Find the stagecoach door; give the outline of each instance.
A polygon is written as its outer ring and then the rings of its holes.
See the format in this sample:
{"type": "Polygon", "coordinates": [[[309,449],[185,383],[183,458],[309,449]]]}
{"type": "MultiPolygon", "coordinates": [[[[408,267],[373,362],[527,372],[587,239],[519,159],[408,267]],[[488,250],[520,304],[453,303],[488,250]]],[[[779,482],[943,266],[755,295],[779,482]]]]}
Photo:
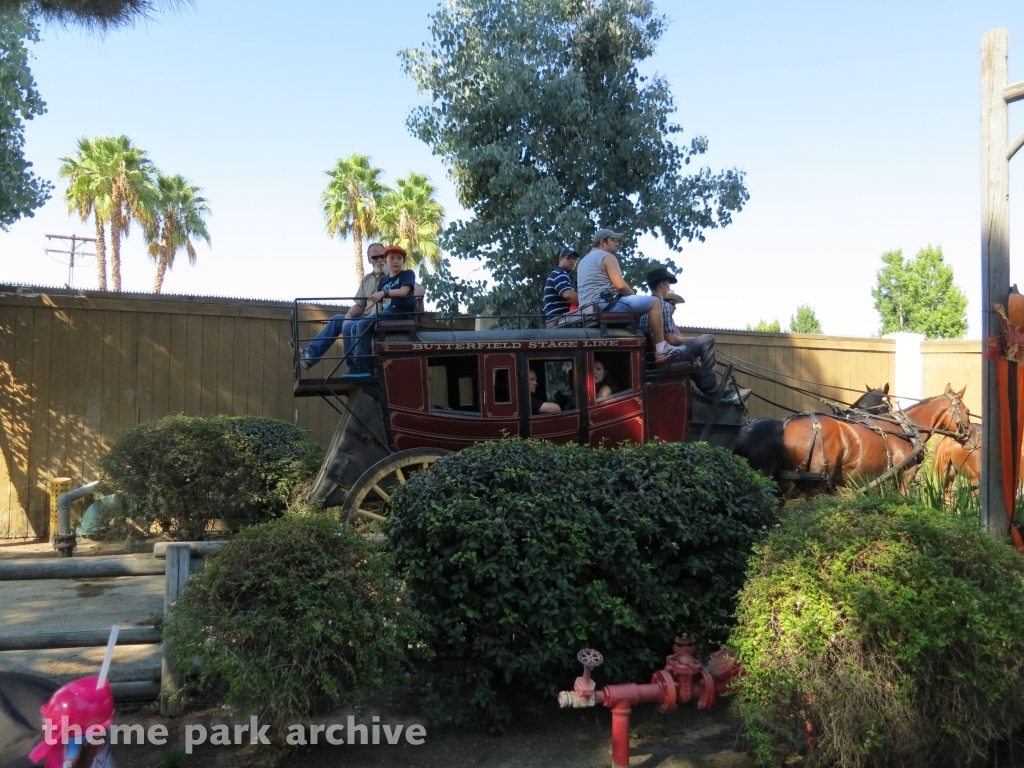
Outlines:
{"type": "Polygon", "coordinates": [[[484,388],[483,409],[485,417],[498,418],[519,418],[516,369],[516,355],[511,353],[483,354],[484,378],[484,388]]]}

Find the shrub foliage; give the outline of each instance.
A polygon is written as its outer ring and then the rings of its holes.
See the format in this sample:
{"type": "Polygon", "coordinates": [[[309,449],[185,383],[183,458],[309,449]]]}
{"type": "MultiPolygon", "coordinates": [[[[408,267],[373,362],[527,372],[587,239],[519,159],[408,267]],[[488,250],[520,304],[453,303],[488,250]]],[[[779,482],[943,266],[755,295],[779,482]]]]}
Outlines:
{"type": "Polygon", "coordinates": [[[173,415],[155,422],[130,428],[100,463],[106,485],[123,499],[113,532],[122,533],[126,527],[147,533],[155,523],[172,538],[188,540],[201,539],[212,521],[219,518],[242,518],[250,522],[261,522],[281,514],[298,487],[316,474],[323,457],[323,449],[296,426],[282,421],[256,417],[192,417],[173,415]]]}
{"type": "Polygon", "coordinates": [[[645,444],[609,450],[511,440],[477,445],[442,458],[430,471],[414,475],[394,497],[390,540],[398,564],[430,626],[424,639],[441,664],[425,706],[433,718],[455,722],[482,715],[494,728],[501,728],[518,708],[548,702],[578,674],[575,652],[587,646],[602,650],[607,661],[596,676],[612,682],[647,680],[670,651],[673,638],[684,630],[711,644],[725,639],[751,547],[774,517],[776,504],[771,485],[730,453],[701,444],[645,444]]]}
{"type": "Polygon", "coordinates": [[[419,630],[419,615],[402,601],[389,554],[346,528],[341,530],[331,516],[317,514],[288,517],[244,529],[207,562],[206,569],[192,576],[173,610],[164,634],[172,643],[174,658],[181,669],[199,668],[201,685],[222,684],[225,704],[279,724],[324,712],[334,705],[374,690],[395,679],[403,670],[404,652],[419,630]]]}
{"type": "Polygon", "coordinates": [[[790,515],[757,551],[741,599],[732,641],[747,666],[739,701],[762,762],[771,762],[774,738],[801,738],[809,720],[814,734],[809,764],[841,767],[966,765],[983,755],[988,742],[1024,724],[1024,674],[1019,661],[1024,651],[1024,558],[965,519],[910,502],[871,497],[849,501],[830,500],[790,515]]]}

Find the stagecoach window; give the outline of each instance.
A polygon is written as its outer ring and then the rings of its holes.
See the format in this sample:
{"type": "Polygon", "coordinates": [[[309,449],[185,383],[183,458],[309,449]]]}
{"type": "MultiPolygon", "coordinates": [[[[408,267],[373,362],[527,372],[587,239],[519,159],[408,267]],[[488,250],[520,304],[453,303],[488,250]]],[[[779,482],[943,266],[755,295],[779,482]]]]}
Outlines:
{"type": "Polygon", "coordinates": [[[628,394],[632,392],[632,381],[629,352],[602,352],[594,354],[594,392],[597,400],[628,394]],[[604,377],[602,381],[598,381],[597,362],[604,368],[604,377]],[[603,383],[611,387],[611,393],[599,396],[603,383]]]}
{"type": "Polygon", "coordinates": [[[530,368],[538,374],[538,387],[533,396],[547,402],[557,402],[563,410],[576,410],[574,393],[575,387],[574,362],[570,360],[530,360],[530,368]]]}
{"type": "Polygon", "coordinates": [[[512,402],[510,378],[510,369],[506,368],[493,369],[493,384],[494,400],[496,404],[504,404],[512,402]]]}
{"type": "Polygon", "coordinates": [[[477,415],[480,411],[478,360],[475,355],[428,358],[428,382],[430,407],[432,411],[455,411],[477,415]]]}

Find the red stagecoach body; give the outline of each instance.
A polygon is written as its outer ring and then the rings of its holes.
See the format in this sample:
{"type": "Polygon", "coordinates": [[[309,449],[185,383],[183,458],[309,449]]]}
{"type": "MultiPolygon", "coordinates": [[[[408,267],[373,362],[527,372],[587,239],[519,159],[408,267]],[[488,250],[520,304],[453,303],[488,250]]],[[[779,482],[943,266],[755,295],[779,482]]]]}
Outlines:
{"type": "MultiPolygon", "coordinates": [[[[717,407],[690,387],[691,360],[653,367],[652,340],[637,331],[635,315],[583,310],[557,327],[477,329],[478,321],[463,319],[441,321],[426,312],[413,320],[381,321],[375,329],[373,376],[367,379],[346,380],[340,340],[309,376],[296,362],[295,396],[320,396],[339,404],[340,419],[323,467],[311,491],[311,498],[352,515],[363,509],[366,495],[388,497],[382,484],[404,476],[401,468],[425,467],[439,455],[485,441],[516,437],[607,446],[648,441],[681,442],[708,435],[713,443],[731,446],[742,420],[743,408],[720,403],[717,407]],[[532,413],[529,372],[537,372],[539,399],[557,399],[563,409],[557,413],[532,413]],[[600,359],[615,381],[612,394],[598,398],[594,378],[594,359],[600,359]],[[704,432],[705,422],[714,415],[714,429],[704,432]]],[[[327,319],[309,320],[315,300],[297,300],[293,320],[293,339],[298,349],[327,319]]],[[[488,318],[489,322],[512,324],[513,318],[488,318]]]]}

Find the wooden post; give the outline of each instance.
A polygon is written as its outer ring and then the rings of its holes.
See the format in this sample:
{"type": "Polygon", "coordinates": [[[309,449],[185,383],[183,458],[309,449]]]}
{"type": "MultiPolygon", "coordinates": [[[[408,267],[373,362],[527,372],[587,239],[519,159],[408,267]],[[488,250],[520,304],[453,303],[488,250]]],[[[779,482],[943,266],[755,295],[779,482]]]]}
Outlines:
{"type": "MultiPolygon", "coordinates": [[[[166,553],[166,581],[164,615],[165,623],[168,617],[170,609],[175,603],[188,578],[190,562],[190,547],[188,543],[177,543],[168,545],[166,553]]],[[[166,637],[163,642],[161,669],[160,711],[163,716],[174,717],[181,713],[180,689],[182,681],[170,659],[170,645],[166,637]]]]}
{"type": "Polygon", "coordinates": [[[58,531],[58,497],[62,494],[68,492],[72,489],[72,479],[64,477],[50,478],[48,485],[48,489],[50,504],[49,534],[48,538],[51,545],[54,543],[54,538],[58,531]]]}
{"type": "MultiPolygon", "coordinates": [[[[1002,29],[987,31],[982,37],[981,56],[981,203],[982,325],[983,349],[989,338],[999,337],[1002,332],[998,317],[992,308],[993,303],[1007,304],[1009,291],[1009,213],[1008,104],[1004,93],[1008,76],[1008,32],[1002,29]]],[[[1007,532],[1007,514],[1003,491],[1000,427],[1000,403],[997,372],[998,362],[987,357],[983,357],[982,394],[983,425],[981,491],[981,513],[983,526],[995,536],[1005,536],[1007,532]]]]}

